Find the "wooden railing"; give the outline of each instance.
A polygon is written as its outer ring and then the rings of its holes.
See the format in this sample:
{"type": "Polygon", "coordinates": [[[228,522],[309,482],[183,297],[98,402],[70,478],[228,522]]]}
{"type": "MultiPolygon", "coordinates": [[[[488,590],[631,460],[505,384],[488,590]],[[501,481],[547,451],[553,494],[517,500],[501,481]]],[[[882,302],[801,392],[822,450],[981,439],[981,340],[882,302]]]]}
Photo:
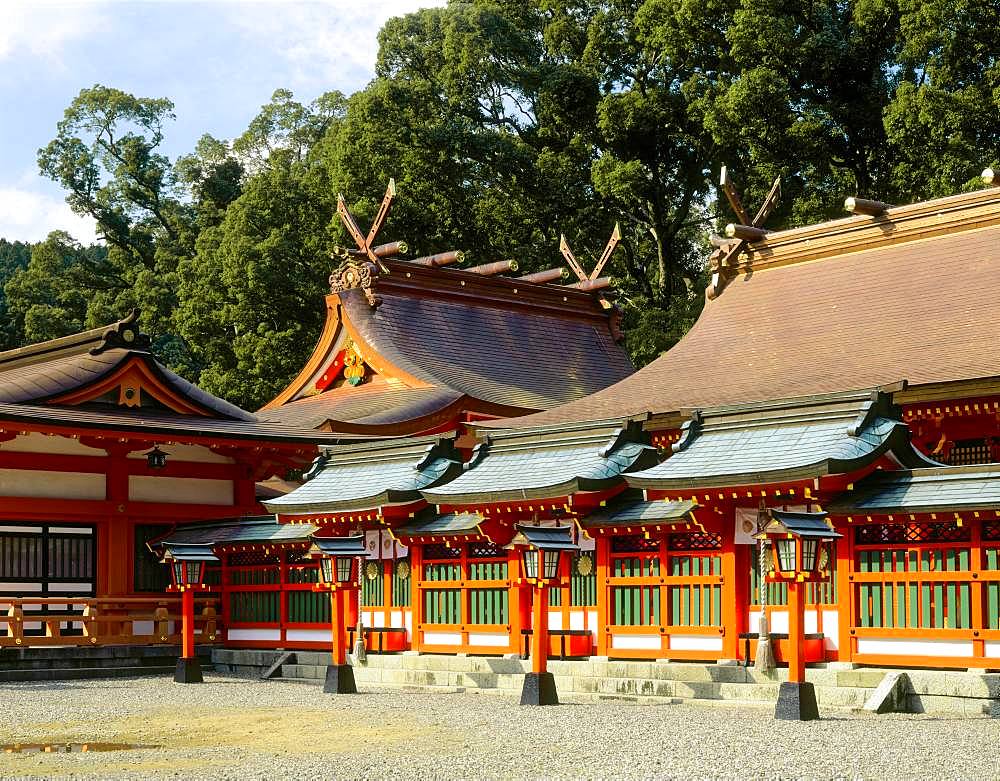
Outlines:
{"type": "MultiPolygon", "coordinates": [[[[137,644],[180,644],[182,621],[179,597],[135,598],[51,598],[0,598],[0,647],[95,646],[137,644]]],[[[196,604],[195,625],[196,643],[201,644],[217,643],[221,636],[217,615],[217,599],[198,599],[196,604]]]]}

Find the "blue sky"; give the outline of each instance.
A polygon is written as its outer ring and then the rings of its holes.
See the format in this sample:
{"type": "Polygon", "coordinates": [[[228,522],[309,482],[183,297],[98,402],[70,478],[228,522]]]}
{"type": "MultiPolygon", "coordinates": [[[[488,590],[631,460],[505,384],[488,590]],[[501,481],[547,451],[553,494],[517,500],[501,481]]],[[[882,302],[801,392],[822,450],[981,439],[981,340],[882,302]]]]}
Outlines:
{"type": "Polygon", "coordinates": [[[38,241],[55,229],[66,230],[85,243],[93,239],[93,223],[72,213],[65,204],[63,190],[37,173],[36,152],[52,139],[65,109],[80,90],[98,83],[146,97],[167,97],[175,103],[176,120],[167,127],[163,150],[172,158],[191,151],[203,132],[227,139],[240,134],[277,87],[289,88],[305,103],[327,90],[355,91],[371,79],[377,48],[377,32],[387,18],[444,2],[440,0],[333,0],[298,2],[215,0],[202,2],[113,0],[95,1],[0,0],[0,238],[38,241]]]}

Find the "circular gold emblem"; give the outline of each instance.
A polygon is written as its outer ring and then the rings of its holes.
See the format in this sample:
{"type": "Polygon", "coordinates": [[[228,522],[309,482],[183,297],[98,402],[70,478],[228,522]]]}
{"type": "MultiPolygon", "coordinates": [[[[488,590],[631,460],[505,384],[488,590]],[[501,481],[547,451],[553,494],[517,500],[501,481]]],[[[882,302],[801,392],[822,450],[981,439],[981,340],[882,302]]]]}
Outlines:
{"type": "Polygon", "coordinates": [[[371,561],[366,564],[365,571],[365,575],[368,580],[373,580],[377,578],[380,572],[380,568],[377,562],[371,561]]]}
{"type": "Polygon", "coordinates": [[[577,559],[576,566],[577,573],[582,576],[589,576],[594,570],[593,561],[591,555],[583,554],[577,559]]]}
{"type": "Polygon", "coordinates": [[[396,577],[401,580],[407,580],[410,574],[410,564],[406,561],[399,561],[396,566],[396,577]]]}

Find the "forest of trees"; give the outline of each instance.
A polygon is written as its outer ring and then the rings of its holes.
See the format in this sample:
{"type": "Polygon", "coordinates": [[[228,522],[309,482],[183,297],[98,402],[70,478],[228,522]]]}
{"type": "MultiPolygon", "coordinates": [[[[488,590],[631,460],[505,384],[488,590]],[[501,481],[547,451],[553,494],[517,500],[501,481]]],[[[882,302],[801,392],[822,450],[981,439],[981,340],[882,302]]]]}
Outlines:
{"type": "Polygon", "coordinates": [[[769,226],[781,227],[840,216],[846,194],[904,203],[976,187],[981,169],[997,164],[1000,147],[1000,39],[996,35],[999,0],[813,0],[454,0],[446,6],[389,20],[381,31],[375,79],[351,97],[332,91],[305,105],[280,88],[238,139],[202,138],[190,154],[171,161],[160,150],[174,112],[169,99],[134,96],[103,85],[81,90],[39,156],[40,171],[63,186],[73,211],[96,219],[102,243],[86,248],[61,231],[35,246],[0,239],[0,336],[4,349],[110,322],[137,306],[161,356],[182,375],[251,410],[272,397],[299,369],[319,335],[332,246],[351,243],[334,215],[339,191],[363,224],[373,216],[390,175],[400,191],[382,239],[405,239],[416,254],[461,247],[473,263],[516,257],[525,272],[559,264],[558,235],[565,232],[578,255],[598,254],[617,220],[625,237],[611,267],[626,316],[629,351],[641,366],[679,339],[702,308],[709,232],[731,219],[717,201],[717,167],[726,162],[750,205],[756,207],[774,176],[783,178],[783,199],[769,226]]]}

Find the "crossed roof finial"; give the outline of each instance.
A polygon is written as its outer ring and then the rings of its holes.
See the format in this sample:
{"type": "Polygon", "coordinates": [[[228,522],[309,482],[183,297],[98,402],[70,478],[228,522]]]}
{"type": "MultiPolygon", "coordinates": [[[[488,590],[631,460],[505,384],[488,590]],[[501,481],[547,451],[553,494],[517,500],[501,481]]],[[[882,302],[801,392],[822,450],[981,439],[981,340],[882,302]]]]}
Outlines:
{"type": "Polygon", "coordinates": [[[726,226],[726,238],[713,237],[713,242],[717,248],[712,254],[710,259],[712,278],[706,295],[711,300],[717,297],[736,274],[737,258],[749,244],[762,240],[768,232],[762,227],[780,199],[781,185],[780,177],[775,179],[766,198],[755,216],[751,219],[733,182],[728,174],[727,168],[724,164],[721,169],[720,186],[739,221],[726,226]]]}
{"type": "Polygon", "coordinates": [[[589,276],[575,257],[564,234],[560,234],[560,243],[559,248],[569,266],[578,277],[581,282],[586,282],[596,280],[610,259],[621,239],[620,227],[617,221],[612,233],[600,257],[589,276]]]}

